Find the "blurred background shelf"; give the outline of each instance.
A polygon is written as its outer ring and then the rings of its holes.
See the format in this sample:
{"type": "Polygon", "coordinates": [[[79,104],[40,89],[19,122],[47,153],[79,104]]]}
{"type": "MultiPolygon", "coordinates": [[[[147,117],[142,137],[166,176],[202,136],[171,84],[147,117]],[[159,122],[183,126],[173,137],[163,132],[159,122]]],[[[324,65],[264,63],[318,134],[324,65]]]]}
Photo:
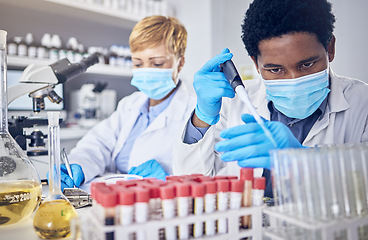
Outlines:
{"type": "MultiPolygon", "coordinates": [[[[112,66],[101,64],[97,64],[87,69],[87,73],[96,74],[98,74],[110,76],[114,76],[131,77],[132,73],[130,69],[127,69],[122,67],[112,66]]],[[[33,59],[25,57],[13,56],[8,56],[8,66],[11,67],[20,68],[24,68],[28,66],[30,64],[37,64],[48,65],[53,63],[56,62],[48,59],[33,59]]]]}

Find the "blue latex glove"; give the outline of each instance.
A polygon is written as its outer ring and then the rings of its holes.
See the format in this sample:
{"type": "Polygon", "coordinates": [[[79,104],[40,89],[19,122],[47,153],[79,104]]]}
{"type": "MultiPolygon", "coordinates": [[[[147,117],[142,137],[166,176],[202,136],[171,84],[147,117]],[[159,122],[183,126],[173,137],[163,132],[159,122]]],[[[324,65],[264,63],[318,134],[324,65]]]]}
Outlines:
{"type": "MultiPolygon", "coordinates": [[[[63,191],[65,187],[66,188],[73,188],[74,186],[79,187],[83,183],[85,178],[82,168],[79,164],[71,164],[70,166],[73,178],[73,181],[68,174],[65,164],[61,164],[61,170],[60,174],[61,184],[61,191],[63,191]]],[[[49,181],[49,173],[47,173],[47,178],[49,181]]]]}
{"type": "MultiPolygon", "coordinates": [[[[219,136],[227,140],[216,143],[215,147],[216,151],[223,152],[221,159],[226,162],[231,161],[238,161],[238,165],[241,167],[265,168],[270,169],[270,160],[269,151],[276,148],[267,137],[252,115],[247,114],[243,114],[242,119],[245,124],[223,130],[219,136]]],[[[290,148],[299,148],[303,147],[295,137],[287,126],[277,121],[269,121],[265,120],[265,126],[270,130],[277,145],[277,149],[290,148]]]]}
{"type": "Polygon", "coordinates": [[[222,97],[226,97],[233,98],[235,95],[235,93],[231,86],[226,79],[224,75],[220,70],[219,65],[232,58],[233,55],[229,52],[229,49],[225,49],[218,55],[217,55],[211,59],[194,75],[194,79],[193,84],[197,97],[197,103],[195,111],[196,116],[201,120],[206,123],[210,125],[215,125],[219,120],[219,114],[221,107],[222,101],[222,97]]]}
{"type": "Polygon", "coordinates": [[[156,160],[152,159],[136,167],[132,167],[128,172],[128,174],[133,174],[141,176],[145,178],[150,177],[152,177],[163,180],[164,181],[166,180],[166,176],[168,175],[161,166],[156,160]]]}

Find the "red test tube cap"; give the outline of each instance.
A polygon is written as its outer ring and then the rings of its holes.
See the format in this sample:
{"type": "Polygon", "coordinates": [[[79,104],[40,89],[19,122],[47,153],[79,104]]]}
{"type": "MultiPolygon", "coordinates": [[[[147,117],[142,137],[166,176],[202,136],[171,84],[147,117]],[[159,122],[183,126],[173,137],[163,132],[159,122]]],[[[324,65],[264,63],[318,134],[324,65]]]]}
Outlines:
{"type": "Polygon", "coordinates": [[[189,197],[191,194],[190,187],[189,183],[178,183],[174,185],[177,198],[178,197],[189,197]]]}
{"type": "Polygon", "coordinates": [[[230,188],[230,184],[229,180],[223,179],[219,179],[221,180],[216,180],[217,187],[217,191],[220,192],[229,192],[230,188]]]}
{"type": "Polygon", "coordinates": [[[240,173],[240,179],[246,181],[252,181],[253,179],[253,170],[254,172],[253,168],[241,168],[240,173]]]}
{"type": "Polygon", "coordinates": [[[164,200],[168,199],[172,199],[175,198],[175,193],[174,186],[172,185],[165,185],[160,187],[160,199],[164,200]]]}
{"type": "Polygon", "coordinates": [[[96,193],[100,204],[104,207],[114,207],[117,205],[118,201],[118,196],[116,192],[106,188],[98,188],[96,193]]]}
{"type": "Polygon", "coordinates": [[[135,195],[134,191],[129,190],[125,189],[125,191],[122,191],[118,192],[119,200],[119,205],[133,205],[135,202],[135,195]]]}
{"type": "Polygon", "coordinates": [[[264,190],[266,186],[266,178],[264,177],[256,177],[258,178],[254,178],[254,184],[253,189],[264,190]]]}
{"type": "Polygon", "coordinates": [[[138,203],[136,202],[144,203],[148,203],[150,198],[149,190],[142,187],[136,187],[132,188],[128,188],[134,191],[135,195],[135,202],[138,203]]]}
{"type": "Polygon", "coordinates": [[[235,192],[242,193],[244,190],[244,181],[242,180],[230,180],[230,190],[231,192],[235,192]]]}
{"type": "Polygon", "coordinates": [[[215,194],[217,191],[217,186],[215,181],[208,181],[203,183],[205,186],[205,190],[206,194],[215,194]]]}
{"type": "Polygon", "coordinates": [[[95,195],[96,191],[97,188],[102,186],[106,186],[107,185],[103,182],[92,182],[91,185],[91,197],[96,200],[96,199],[95,195]]]}
{"type": "Polygon", "coordinates": [[[205,193],[205,185],[201,183],[193,183],[191,186],[191,192],[192,197],[204,197],[205,193]]]}

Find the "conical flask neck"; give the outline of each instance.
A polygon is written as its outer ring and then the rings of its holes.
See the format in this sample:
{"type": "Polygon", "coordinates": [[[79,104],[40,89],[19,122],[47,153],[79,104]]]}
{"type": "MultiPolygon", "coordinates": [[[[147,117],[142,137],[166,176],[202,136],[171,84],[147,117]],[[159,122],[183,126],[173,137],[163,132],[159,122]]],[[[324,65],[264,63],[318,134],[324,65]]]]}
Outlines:
{"type": "Polygon", "coordinates": [[[7,63],[6,56],[6,50],[0,48],[0,66],[1,70],[0,79],[0,102],[1,106],[0,113],[0,133],[8,132],[8,121],[7,114],[8,110],[7,89],[7,66],[6,61],[7,63]]]}

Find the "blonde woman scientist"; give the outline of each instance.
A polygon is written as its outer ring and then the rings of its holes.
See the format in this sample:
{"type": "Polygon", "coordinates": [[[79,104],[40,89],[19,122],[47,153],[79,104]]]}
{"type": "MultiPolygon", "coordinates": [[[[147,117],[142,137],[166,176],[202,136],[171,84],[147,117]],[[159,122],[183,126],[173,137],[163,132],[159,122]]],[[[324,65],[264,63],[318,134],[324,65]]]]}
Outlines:
{"type": "Polygon", "coordinates": [[[114,172],[138,174],[144,177],[155,177],[163,180],[166,174],[172,174],[171,163],[174,138],[180,139],[182,127],[189,117],[196,103],[195,96],[186,91],[184,84],[177,78],[185,62],[184,54],[186,49],[187,35],[185,27],[179,23],[177,19],[171,17],[157,16],[145,17],[135,25],[129,39],[129,43],[132,54],[133,70],[133,76],[131,84],[140,90],[120,100],[117,109],[108,119],[104,120],[92,128],[78,143],[69,156],[73,178],[73,180],[68,176],[65,166],[61,167],[62,188],[77,186],[107,172],[114,172]]]}

